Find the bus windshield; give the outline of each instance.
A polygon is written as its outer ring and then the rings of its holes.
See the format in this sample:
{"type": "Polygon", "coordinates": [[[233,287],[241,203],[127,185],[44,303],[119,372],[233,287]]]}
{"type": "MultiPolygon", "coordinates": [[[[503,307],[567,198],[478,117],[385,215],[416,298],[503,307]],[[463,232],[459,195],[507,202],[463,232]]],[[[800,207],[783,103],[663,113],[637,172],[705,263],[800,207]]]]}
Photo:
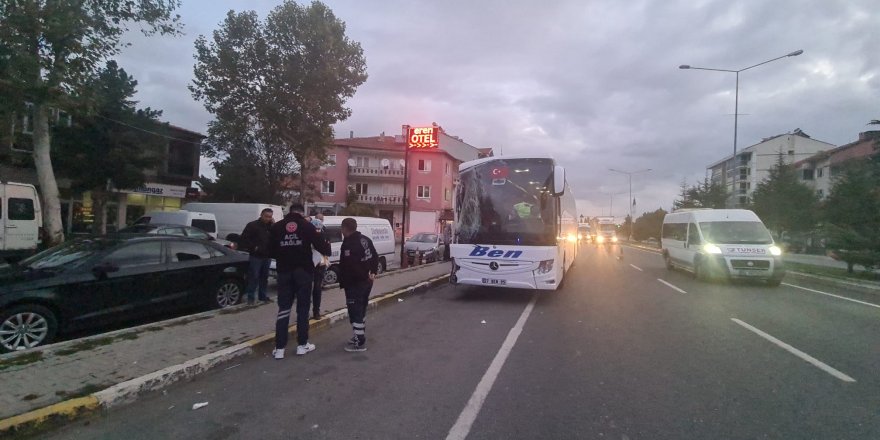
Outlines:
{"type": "Polygon", "coordinates": [[[551,159],[497,159],[468,168],[461,173],[461,182],[458,188],[456,206],[458,216],[457,229],[458,242],[465,244],[501,244],[549,246],[557,244],[556,229],[558,215],[556,198],[550,194],[553,180],[553,163],[551,159]]]}

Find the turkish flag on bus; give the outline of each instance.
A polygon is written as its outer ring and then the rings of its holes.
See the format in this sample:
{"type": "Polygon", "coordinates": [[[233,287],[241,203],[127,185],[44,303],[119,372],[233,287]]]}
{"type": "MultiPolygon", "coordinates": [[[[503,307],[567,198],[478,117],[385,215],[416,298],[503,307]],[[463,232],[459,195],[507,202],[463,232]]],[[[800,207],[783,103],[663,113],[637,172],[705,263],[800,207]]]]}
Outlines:
{"type": "Polygon", "coordinates": [[[509,168],[505,167],[496,167],[491,170],[491,176],[493,179],[506,178],[508,177],[509,173],[509,168]]]}

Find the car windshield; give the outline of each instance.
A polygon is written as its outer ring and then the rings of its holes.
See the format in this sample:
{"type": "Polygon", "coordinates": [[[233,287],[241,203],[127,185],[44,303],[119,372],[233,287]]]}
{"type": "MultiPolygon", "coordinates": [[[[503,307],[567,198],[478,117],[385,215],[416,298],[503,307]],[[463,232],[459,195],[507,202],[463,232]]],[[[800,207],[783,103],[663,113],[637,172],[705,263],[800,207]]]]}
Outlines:
{"type": "Polygon", "coordinates": [[[700,222],[699,225],[705,239],[711,243],[720,244],[771,244],[773,241],[769,232],[761,222],[747,221],[724,221],[722,222],[700,222]]]}
{"type": "Polygon", "coordinates": [[[24,260],[18,263],[18,266],[24,268],[32,270],[41,270],[52,269],[56,270],[73,268],[78,266],[90,257],[117,244],[115,241],[103,239],[77,239],[49,249],[24,260]]]}
{"type": "Polygon", "coordinates": [[[438,235],[436,234],[419,233],[412,237],[409,241],[413,242],[428,243],[435,243],[438,239],[438,235]]]}
{"type": "Polygon", "coordinates": [[[458,211],[458,242],[469,244],[499,244],[556,245],[557,199],[550,195],[549,189],[552,185],[553,173],[553,163],[551,159],[498,159],[470,167],[461,173],[461,182],[458,189],[456,203],[458,211]]]}

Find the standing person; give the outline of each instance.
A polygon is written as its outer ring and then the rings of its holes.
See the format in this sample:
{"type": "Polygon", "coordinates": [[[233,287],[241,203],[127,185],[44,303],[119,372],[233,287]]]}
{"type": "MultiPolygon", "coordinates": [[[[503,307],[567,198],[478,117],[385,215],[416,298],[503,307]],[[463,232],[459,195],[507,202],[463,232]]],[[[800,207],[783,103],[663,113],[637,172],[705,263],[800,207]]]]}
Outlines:
{"type": "MultiPolygon", "coordinates": [[[[313,319],[320,319],[320,315],[322,295],[323,283],[325,273],[328,267],[328,262],[325,257],[321,262],[317,263],[313,274],[312,299],[312,315],[313,319]]],[[[323,223],[324,215],[313,211],[310,213],[311,223],[323,237],[325,232],[325,228],[323,223]]]]}
{"type": "Polygon", "coordinates": [[[246,290],[248,305],[253,305],[255,301],[255,293],[259,287],[259,300],[264,303],[271,302],[267,294],[268,279],[270,266],[269,249],[270,231],[274,221],[272,209],[268,208],[262,210],[260,218],[248,223],[241,234],[240,239],[241,248],[249,253],[249,267],[246,290]]]}
{"type": "Polygon", "coordinates": [[[357,231],[357,221],[352,218],[346,218],[341,222],[343,239],[340,251],[340,285],[345,291],[347,308],[354,335],[344,350],[351,352],[359,352],[366,351],[365,323],[365,316],[369,297],[378,268],[378,255],[371,240],[357,231]]]}
{"type": "Polygon", "coordinates": [[[330,246],[317,229],[303,217],[304,209],[301,204],[296,203],[291,206],[287,217],[272,226],[270,238],[270,255],[276,259],[278,283],[278,312],[276,320],[276,347],[272,352],[275,359],[283,359],[288,338],[288,328],[293,301],[296,300],[297,344],[296,355],[304,355],[317,348],[308,342],[310,300],[314,267],[312,256],[313,248],[325,257],[331,254],[330,246]]]}
{"type": "Polygon", "coordinates": [[[450,250],[452,238],[452,225],[449,223],[445,223],[443,230],[443,241],[444,245],[443,258],[444,261],[450,261],[450,250]]]}

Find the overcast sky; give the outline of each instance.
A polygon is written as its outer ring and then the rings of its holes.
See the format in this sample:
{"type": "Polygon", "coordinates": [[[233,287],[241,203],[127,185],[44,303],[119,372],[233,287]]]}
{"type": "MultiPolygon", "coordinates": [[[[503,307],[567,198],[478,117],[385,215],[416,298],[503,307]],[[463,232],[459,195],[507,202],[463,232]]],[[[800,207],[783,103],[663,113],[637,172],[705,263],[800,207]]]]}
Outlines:
{"type": "MultiPolygon", "coordinates": [[[[839,145],[854,141],[870,119],[880,119],[880,9],[876,0],[677,1],[497,0],[422,1],[418,0],[329,0],[325,1],[347,25],[347,35],[362,44],[370,77],[349,103],[353,117],[336,125],[337,137],[399,133],[401,124],[441,124],[447,131],[478,147],[490,146],[507,154],[549,153],[565,165],[583,215],[608,215],[610,194],[614,194],[614,215],[623,216],[627,210],[627,177],[607,171],[608,167],[628,170],[653,169],[632,179],[637,213],[662,207],[669,210],[682,178],[692,183],[704,177],[706,165],[732,153],[735,76],[727,73],[678,69],[679,64],[736,70],[803,48],[804,54],[761,66],[740,74],[739,149],[758,142],[763,138],[800,128],[815,139],[839,145]]],[[[211,117],[186,89],[192,78],[194,39],[201,34],[209,35],[221,23],[228,10],[254,9],[263,17],[280,1],[183,0],[184,37],[143,37],[134,32],[118,63],[138,80],[140,105],[162,109],[167,122],[204,133],[211,117]]],[[[212,172],[203,163],[202,174],[212,172]]]]}

